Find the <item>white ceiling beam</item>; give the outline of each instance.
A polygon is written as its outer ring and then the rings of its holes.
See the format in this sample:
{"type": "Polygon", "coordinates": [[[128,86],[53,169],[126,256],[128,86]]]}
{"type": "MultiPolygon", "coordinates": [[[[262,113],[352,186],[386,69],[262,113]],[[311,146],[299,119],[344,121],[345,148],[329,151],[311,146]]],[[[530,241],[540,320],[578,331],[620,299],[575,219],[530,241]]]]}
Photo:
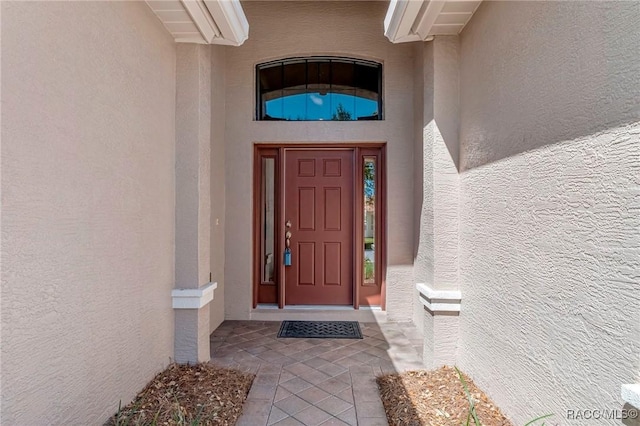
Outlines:
{"type": "Polygon", "coordinates": [[[236,46],[240,46],[248,39],[249,31],[249,25],[239,0],[205,0],[206,6],[220,31],[221,36],[211,42],[214,44],[219,44],[236,46]]]}
{"type": "Polygon", "coordinates": [[[419,13],[424,0],[391,0],[384,22],[384,35],[393,43],[399,43],[419,40],[418,36],[411,32],[412,27],[419,13]]]}
{"type": "Polygon", "coordinates": [[[203,37],[207,43],[211,43],[216,37],[220,37],[220,31],[204,3],[198,0],[182,0],[183,5],[191,17],[203,37]]]}
{"type": "Polygon", "coordinates": [[[445,4],[445,1],[440,1],[430,0],[427,4],[423,14],[417,23],[415,27],[414,31],[422,40],[426,40],[429,36],[433,35],[431,31],[433,26],[442,10],[445,4]]]}

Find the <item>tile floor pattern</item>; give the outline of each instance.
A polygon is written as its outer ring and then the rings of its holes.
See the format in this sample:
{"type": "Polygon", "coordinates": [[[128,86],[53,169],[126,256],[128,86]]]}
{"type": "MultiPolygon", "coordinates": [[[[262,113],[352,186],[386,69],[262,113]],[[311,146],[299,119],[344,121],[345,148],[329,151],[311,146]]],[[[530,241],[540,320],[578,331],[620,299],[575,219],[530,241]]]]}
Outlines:
{"type": "Polygon", "coordinates": [[[387,425],[385,413],[379,396],[375,377],[380,374],[422,368],[422,339],[413,325],[404,323],[360,323],[364,339],[324,339],[276,338],[281,322],[249,321],[225,321],[211,336],[212,363],[255,373],[256,377],[244,406],[238,426],[283,425],[359,425],[366,426],[387,425]]]}

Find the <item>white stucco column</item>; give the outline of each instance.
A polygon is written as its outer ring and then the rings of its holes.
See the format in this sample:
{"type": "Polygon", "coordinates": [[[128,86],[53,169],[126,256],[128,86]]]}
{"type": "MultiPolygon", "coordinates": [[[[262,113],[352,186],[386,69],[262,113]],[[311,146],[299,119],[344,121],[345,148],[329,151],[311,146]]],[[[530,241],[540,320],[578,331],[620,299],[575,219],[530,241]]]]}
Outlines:
{"type": "Polygon", "coordinates": [[[460,297],[458,290],[458,250],[459,148],[458,125],[459,113],[458,100],[459,44],[457,36],[437,36],[434,41],[425,43],[417,47],[415,74],[416,84],[422,98],[422,115],[416,113],[416,118],[422,125],[417,131],[418,143],[416,155],[422,160],[422,167],[416,169],[416,184],[422,186],[422,194],[416,193],[420,203],[415,210],[420,219],[416,223],[420,231],[417,236],[414,274],[417,284],[416,299],[423,303],[417,303],[413,321],[422,326],[425,337],[424,350],[424,363],[429,368],[454,363],[457,344],[460,297]]]}
{"type": "Polygon", "coordinates": [[[209,46],[193,44],[177,44],[176,124],[176,264],[175,289],[172,293],[175,316],[175,361],[181,363],[192,363],[210,360],[209,339],[209,304],[214,297],[215,283],[210,283],[211,195],[210,187],[211,165],[211,59],[209,46]]]}

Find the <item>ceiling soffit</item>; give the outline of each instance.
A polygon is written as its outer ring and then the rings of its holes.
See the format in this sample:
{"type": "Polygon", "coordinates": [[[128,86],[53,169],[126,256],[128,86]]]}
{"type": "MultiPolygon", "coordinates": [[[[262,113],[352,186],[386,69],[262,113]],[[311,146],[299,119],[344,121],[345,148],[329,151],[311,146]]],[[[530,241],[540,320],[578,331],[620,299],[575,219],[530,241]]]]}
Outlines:
{"type": "Polygon", "coordinates": [[[460,33],[480,4],[482,0],[391,0],[384,23],[385,35],[391,42],[396,43],[419,41],[428,41],[439,35],[456,35],[460,33]]]}
{"type": "Polygon", "coordinates": [[[177,42],[207,44],[217,44],[239,46],[248,38],[249,25],[239,0],[146,0],[146,2],[177,42]]]}
{"type": "MultiPolygon", "coordinates": [[[[239,0],[145,0],[177,42],[239,46],[248,39],[249,25],[239,0]]],[[[420,41],[427,41],[438,35],[455,35],[460,33],[480,4],[482,0],[391,0],[384,22],[384,34],[393,43],[420,41]]]]}

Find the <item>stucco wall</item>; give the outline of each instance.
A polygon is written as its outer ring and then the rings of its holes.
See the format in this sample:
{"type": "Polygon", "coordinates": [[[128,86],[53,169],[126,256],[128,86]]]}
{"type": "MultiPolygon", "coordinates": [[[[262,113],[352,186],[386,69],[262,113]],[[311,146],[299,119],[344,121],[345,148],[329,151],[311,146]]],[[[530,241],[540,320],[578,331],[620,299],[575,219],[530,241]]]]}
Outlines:
{"type": "Polygon", "coordinates": [[[211,74],[212,78],[211,85],[212,92],[211,115],[211,228],[211,266],[212,280],[218,284],[214,294],[214,299],[210,305],[210,332],[214,331],[224,320],[224,291],[225,237],[224,233],[225,221],[225,124],[226,114],[225,102],[219,102],[218,99],[225,99],[225,62],[226,48],[222,46],[211,46],[211,74]]]}
{"type": "Polygon", "coordinates": [[[175,45],[144,2],[2,2],[2,367],[2,424],[21,425],[66,424],[99,424],[116,411],[119,400],[126,404],[173,356],[173,317],[170,294],[174,279],[175,45]]]}
{"type": "Polygon", "coordinates": [[[429,43],[415,43],[416,58],[414,72],[416,98],[420,98],[422,105],[415,105],[416,134],[415,151],[415,223],[414,252],[415,262],[414,273],[416,281],[424,283],[433,288],[442,290],[457,289],[458,277],[458,202],[459,182],[458,164],[459,90],[458,84],[459,54],[459,36],[441,36],[429,43]]]}
{"type": "MultiPolygon", "coordinates": [[[[459,148],[459,36],[439,36],[429,43],[415,43],[414,80],[415,90],[414,111],[416,131],[414,167],[415,183],[414,225],[416,230],[414,238],[414,280],[434,290],[457,290],[459,283],[459,186],[460,178],[458,170],[459,148]]],[[[416,289],[413,310],[413,323],[424,332],[424,362],[427,369],[455,363],[458,323],[458,316],[429,311],[424,307],[416,289]]]]}
{"type": "MultiPolygon", "coordinates": [[[[432,282],[433,276],[433,196],[430,183],[433,172],[432,150],[426,149],[424,145],[425,137],[433,133],[427,127],[433,117],[433,100],[425,100],[432,91],[433,83],[433,73],[425,73],[425,68],[432,64],[432,45],[428,43],[414,43],[414,78],[414,185],[414,225],[414,282],[432,282]]],[[[414,290],[412,321],[420,331],[424,331],[424,308],[420,300],[418,291],[414,290]]]]}
{"type": "Polygon", "coordinates": [[[175,250],[176,288],[197,288],[208,283],[211,270],[210,260],[211,192],[210,164],[211,158],[211,81],[211,51],[209,46],[189,43],[178,45],[176,51],[176,162],[175,170],[176,190],[176,245],[175,250]]]}
{"type": "Polygon", "coordinates": [[[384,38],[382,27],[387,3],[375,2],[245,2],[243,6],[251,26],[251,38],[239,48],[228,48],[226,54],[226,165],[226,242],[225,283],[226,317],[230,319],[248,318],[251,309],[252,209],[252,159],[254,142],[319,142],[378,141],[387,142],[388,192],[388,245],[387,306],[389,319],[411,320],[413,289],[412,269],[413,257],[413,101],[412,47],[408,45],[393,45],[384,38]],[[254,122],[255,111],[254,72],[256,64],[273,59],[308,55],[336,55],[378,60],[384,63],[385,120],[372,122],[254,122]]]}
{"type": "Polygon", "coordinates": [[[460,284],[463,297],[460,330],[459,363],[517,424],[542,414],[555,413],[552,424],[578,424],[566,420],[567,409],[621,409],[620,384],[640,381],[640,219],[638,197],[640,189],[640,36],[640,3],[634,2],[484,2],[461,35],[461,107],[460,284]]]}

